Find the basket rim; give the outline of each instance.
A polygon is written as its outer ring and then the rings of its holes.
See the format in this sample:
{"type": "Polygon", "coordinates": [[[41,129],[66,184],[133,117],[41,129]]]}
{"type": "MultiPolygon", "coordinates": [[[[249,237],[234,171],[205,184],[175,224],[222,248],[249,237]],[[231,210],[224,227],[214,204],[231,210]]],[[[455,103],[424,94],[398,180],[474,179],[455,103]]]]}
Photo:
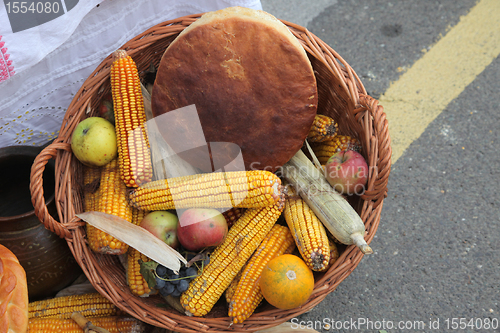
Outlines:
{"type": "MultiPolygon", "coordinates": [[[[85,244],[83,228],[84,223],[76,217],[75,203],[72,197],[74,189],[69,185],[58,189],[56,184],[56,197],[59,222],[46,215],[44,211],[42,176],[44,166],[51,158],[56,160],[56,175],[61,174],[58,185],[70,183],[75,160],[71,155],[70,140],[72,131],[81,118],[89,111],[92,96],[100,91],[101,85],[109,74],[112,55],[108,55],[97,67],[82,85],[68,107],[57,139],[40,153],[33,164],[30,185],[35,212],[45,226],[66,240],[73,254],[96,290],[108,298],[122,310],[148,323],[157,326],[159,320],[165,320],[161,327],[181,332],[218,331],[248,332],[273,327],[311,309],[317,305],[343,281],[357,267],[363,256],[360,250],[352,245],[347,247],[333,266],[319,279],[315,283],[313,294],[307,303],[301,307],[285,311],[272,308],[254,314],[242,324],[237,324],[228,329],[228,317],[190,317],[173,312],[159,316],[152,316],[144,307],[143,301],[137,297],[123,297],[117,289],[115,282],[104,279],[96,281],[93,277],[103,273],[95,258],[85,244]],[[333,284],[327,283],[337,278],[333,284]]],[[[331,73],[340,84],[340,88],[349,98],[348,102],[352,103],[352,113],[358,123],[368,129],[362,144],[371,148],[365,153],[371,157],[369,163],[383,166],[370,175],[369,188],[377,189],[363,195],[362,201],[361,218],[371,230],[366,240],[369,244],[377,231],[384,199],[387,195],[387,184],[391,166],[391,151],[387,120],[382,106],[378,105],[378,101],[368,95],[360,79],[348,63],[329,46],[305,28],[287,21],[280,20],[287,26],[294,36],[298,38],[307,53],[332,71],[331,73]]],[[[122,45],[132,58],[144,52],[159,39],[175,36],[200,17],[202,13],[177,18],[160,23],[148,29],[122,45]]]]}

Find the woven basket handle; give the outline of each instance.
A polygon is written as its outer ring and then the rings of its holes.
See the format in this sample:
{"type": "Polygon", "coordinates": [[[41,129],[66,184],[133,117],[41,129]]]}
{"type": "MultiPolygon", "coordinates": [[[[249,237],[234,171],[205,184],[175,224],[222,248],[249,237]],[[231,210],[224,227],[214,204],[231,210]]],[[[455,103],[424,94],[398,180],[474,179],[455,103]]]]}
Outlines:
{"type": "Polygon", "coordinates": [[[366,200],[372,200],[374,203],[374,208],[378,206],[387,195],[388,189],[387,187],[389,174],[391,169],[391,157],[392,153],[391,142],[389,133],[388,122],[382,106],[378,104],[378,100],[368,95],[360,94],[359,97],[359,102],[354,112],[356,118],[359,122],[359,117],[365,116],[368,111],[369,117],[362,120],[373,123],[374,131],[378,132],[372,138],[376,137],[378,138],[376,146],[375,146],[378,151],[376,154],[372,153],[372,156],[377,156],[378,160],[377,178],[372,185],[374,186],[374,190],[369,192],[367,191],[362,197],[366,200]]]}
{"type": "Polygon", "coordinates": [[[45,228],[55,233],[62,238],[67,238],[71,239],[72,235],[69,229],[64,225],[54,219],[48,211],[44,197],[43,182],[43,173],[47,164],[50,159],[55,159],[58,150],[71,151],[70,144],[59,142],[53,142],[42,150],[37,156],[34,161],[31,169],[30,180],[30,184],[31,198],[35,213],[39,220],[44,224],[45,228]]]}

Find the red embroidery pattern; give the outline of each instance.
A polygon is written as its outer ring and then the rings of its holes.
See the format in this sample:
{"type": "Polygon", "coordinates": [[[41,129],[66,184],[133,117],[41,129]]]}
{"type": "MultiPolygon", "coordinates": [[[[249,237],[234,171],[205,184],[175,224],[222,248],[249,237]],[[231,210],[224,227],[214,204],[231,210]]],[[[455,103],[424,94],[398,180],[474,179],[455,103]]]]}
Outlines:
{"type": "Polygon", "coordinates": [[[8,79],[13,75],[15,74],[14,67],[12,63],[12,60],[9,60],[10,56],[7,52],[8,49],[5,47],[5,42],[1,41],[2,37],[0,34],[0,82],[4,81],[8,79]]]}

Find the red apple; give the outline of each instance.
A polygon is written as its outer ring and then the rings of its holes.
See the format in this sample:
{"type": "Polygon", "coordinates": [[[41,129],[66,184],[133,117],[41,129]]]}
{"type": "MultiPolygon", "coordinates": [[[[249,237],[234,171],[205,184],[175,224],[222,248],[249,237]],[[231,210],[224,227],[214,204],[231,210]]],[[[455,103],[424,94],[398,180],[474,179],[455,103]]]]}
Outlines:
{"type": "Polygon", "coordinates": [[[368,175],[368,166],[363,156],[358,152],[351,150],[346,150],[338,152],[331,156],[325,165],[325,176],[327,180],[332,186],[336,190],[340,193],[351,195],[355,194],[360,195],[364,193],[368,175]]]}
{"type": "Polygon", "coordinates": [[[99,116],[107,120],[113,124],[115,126],[114,109],[112,95],[111,93],[107,93],[103,98],[101,102],[98,107],[98,112],[99,116]]]}
{"type": "Polygon", "coordinates": [[[220,212],[214,209],[209,209],[191,208],[183,212],[179,219],[179,224],[177,228],[177,234],[180,244],[186,249],[190,251],[198,251],[206,247],[213,247],[221,244],[228,232],[228,228],[226,220],[220,212]]]}
{"type": "Polygon", "coordinates": [[[140,226],[147,230],[160,239],[169,245],[173,248],[177,248],[179,245],[179,243],[177,235],[178,219],[176,215],[170,212],[166,211],[155,211],[147,214],[143,219],[140,224],[140,226]]]}

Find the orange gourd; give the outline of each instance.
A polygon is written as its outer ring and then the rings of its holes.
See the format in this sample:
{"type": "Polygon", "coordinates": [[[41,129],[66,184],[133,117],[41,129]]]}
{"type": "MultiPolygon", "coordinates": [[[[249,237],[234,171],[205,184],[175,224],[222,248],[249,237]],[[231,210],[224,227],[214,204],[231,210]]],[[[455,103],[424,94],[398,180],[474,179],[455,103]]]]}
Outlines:
{"type": "Polygon", "coordinates": [[[266,265],[261,275],[259,283],[264,298],[272,305],[280,309],[286,310],[295,308],[305,303],[311,294],[314,288],[314,277],[311,270],[302,259],[295,255],[289,254],[284,254],[273,259],[266,265]]]}

